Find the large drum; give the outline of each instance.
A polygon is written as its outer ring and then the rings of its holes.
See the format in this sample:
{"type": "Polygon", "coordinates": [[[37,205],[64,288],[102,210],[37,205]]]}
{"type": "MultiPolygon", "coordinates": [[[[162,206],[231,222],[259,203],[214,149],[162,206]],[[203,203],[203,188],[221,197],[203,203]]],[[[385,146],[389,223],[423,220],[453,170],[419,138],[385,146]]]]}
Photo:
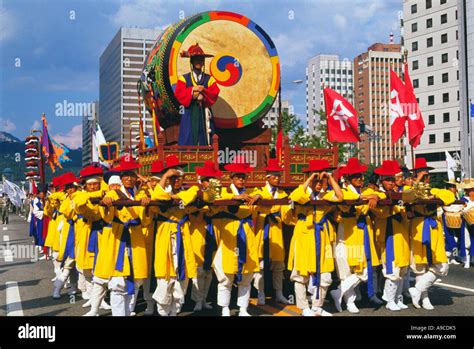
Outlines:
{"type": "Polygon", "coordinates": [[[463,211],[463,217],[468,225],[473,225],[474,223],[474,207],[468,209],[463,211]]]}
{"type": "Polygon", "coordinates": [[[205,72],[213,76],[216,80],[220,89],[219,98],[213,107],[214,123],[217,128],[240,128],[251,124],[258,120],[268,112],[275,100],[280,82],[280,71],[279,60],[274,43],[263,29],[245,16],[230,12],[212,11],[194,15],[168,27],[158,38],[146,60],[143,74],[139,84],[140,93],[150,113],[154,109],[163,128],[179,123],[179,104],[174,96],[174,92],[179,76],[190,72],[190,59],[180,57],[180,53],[196,43],[207,53],[215,55],[205,61],[205,72]]]}
{"type": "Polygon", "coordinates": [[[446,226],[449,228],[457,229],[461,228],[462,224],[461,212],[445,212],[445,218],[446,226]]]}

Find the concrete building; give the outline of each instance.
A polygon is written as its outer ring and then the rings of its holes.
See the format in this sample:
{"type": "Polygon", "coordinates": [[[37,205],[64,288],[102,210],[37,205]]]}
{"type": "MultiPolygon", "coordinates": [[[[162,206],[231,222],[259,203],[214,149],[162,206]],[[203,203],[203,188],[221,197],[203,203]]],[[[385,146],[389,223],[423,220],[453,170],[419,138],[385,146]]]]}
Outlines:
{"type": "Polygon", "coordinates": [[[93,102],[92,115],[83,115],[82,118],[82,167],[87,166],[91,164],[91,158],[92,154],[91,141],[92,141],[91,137],[92,133],[91,131],[95,122],[99,122],[99,116],[98,112],[99,108],[99,101],[93,102]]]}
{"type": "MultiPolygon", "coordinates": [[[[269,112],[263,118],[263,123],[265,128],[276,128],[278,124],[278,95],[277,97],[269,112]]],[[[282,100],[281,103],[281,109],[282,113],[292,114],[294,113],[293,109],[288,100],[282,100]]]]}
{"type": "Polygon", "coordinates": [[[346,59],[340,60],[338,55],[331,55],[319,54],[309,60],[306,70],[306,106],[307,126],[308,132],[311,136],[317,134],[317,129],[319,122],[319,115],[314,112],[324,108],[323,85],[331,88],[346,98],[349,102],[353,103],[353,72],[352,61],[346,59]]]}
{"type": "MultiPolygon", "coordinates": [[[[107,141],[115,141],[119,143],[121,151],[125,151],[129,147],[130,129],[130,122],[139,122],[138,113],[137,82],[141,74],[145,58],[160,32],[158,29],[121,28],[109,44],[100,57],[100,102],[99,106],[100,124],[107,141]]],[[[152,127],[151,116],[147,114],[142,100],[141,110],[142,116],[145,115],[144,126],[145,131],[152,133],[152,127]]],[[[139,129],[137,125],[132,125],[132,140],[138,135],[139,129]]]]}
{"type": "Polygon", "coordinates": [[[354,60],[354,107],[358,114],[359,122],[363,122],[369,133],[361,133],[361,142],[358,143],[359,155],[360,160],[365,163],[370,163],[378,166],[386,159],[404,159],[405,152],[402,139],[392,145],[391,137],[389,104],[390,96],[390,70],[391,66],[396,73],[400,73],[402,66],[401,44],[391,44],[376,43],[369,47],[367,51],[357,56],[354,60]]]}
{"type": "MultiPolygon", "coordinates": [[[[453,155],[460,152],[461,144],[459,98],[459,72],[458,68],[459,48],[458,2],[454,0],[404,0],[403,5],[404,31],[404,44],[408,52],[408,65],[416,96],[417,96],[425,125],[425,129],[420,144],[415,150],[415,157],[425,157],[429,165],[435,168],[433,172],[446,172],[446,162],[445,149],[453,155]]],[[[407,164],[411,164],[411,147],[407,146],[407,164]]]]}
{"type": "Polygon", "coordinates": [[[470,0],[458,0],[459,42],[459,58],[460,96],[461,154],[462,169],[466,177],[473,177],[474,175],[473,139],[474,135],[473,129],[472,116],[474,113],[474,107],[469,106],[474,103],[474,1],[470,0]]]}

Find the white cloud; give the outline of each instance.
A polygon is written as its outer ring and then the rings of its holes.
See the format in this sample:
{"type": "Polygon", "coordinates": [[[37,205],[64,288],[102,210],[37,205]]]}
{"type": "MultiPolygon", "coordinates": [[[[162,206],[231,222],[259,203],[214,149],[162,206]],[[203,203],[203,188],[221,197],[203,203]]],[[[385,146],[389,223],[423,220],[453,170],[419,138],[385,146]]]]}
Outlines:
{"type": "Polygon", "coordinates": [[[10,132],[9,133],[15,130],[16,130],[16,125],[11,121],[7,119],[1,118],[0,119],[0,131],[6,132],[10,132]]]}
{"type": "Polygon", "coordinates": [[[298,33],[293,35],[290,33],[281,33],[274,37],[274,42],[279,54],[280,60],[282,67],[293,67],[302,64],[305,66],[306,62],[310,57],[314,55],[313,46],[311,42],[292,37],[302,35],[298,33]]]}
{"type": "Polygon", "coordinates": [[[82,127],[80,124],[72,127],[72,128],[69,132],[65,133],[59,133],[55,135],[51,137],[56,141],[65,145],[69,148],[72,149],[76,149],[82,147],[82,127]]]}
{"type": "Polygon", "coordinates": [[[159,0],[138,0],[134,1],[123,1],[118,10],[114,15],[109,18],[118,26],[128,27],[133,26],[152,28],[160,27],[160,19],[165,18],[166,9],[169,4],[166,4],[165,1],[159,0]]]}
{"type": "Polygon", "coordinates": [[[0,5],[0,42],[6,41],[7,40],[13,37],[16,29],[16,21],[14,17],[11,12],[7,11],[3,6],[4,5],[0,5]]]}
{"type": "Polygon", "coordinates": [[[378,9],[380,2],[377,0],[364,0],[362,1],[358,1],[355,3],[355,7],[352,12],[354,17],[358,19],[359,21],[366,22],[373,17],[378,9]]]}
{"type": "Polygon", "coordinates": [[[333,18],[333,20],[336,26],[337,27],[342,30],[344,30],[345,29],[347,25],[347,21],[345,17],[342,15],[338,13],[333,18]]]}

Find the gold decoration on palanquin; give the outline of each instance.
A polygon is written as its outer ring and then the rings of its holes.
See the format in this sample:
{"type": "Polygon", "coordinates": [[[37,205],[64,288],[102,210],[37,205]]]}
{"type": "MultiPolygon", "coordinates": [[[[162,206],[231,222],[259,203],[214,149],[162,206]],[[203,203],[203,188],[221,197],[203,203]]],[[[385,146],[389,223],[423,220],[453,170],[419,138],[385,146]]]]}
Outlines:
{"type": "Polygon", "coordinates": [[[300,155],[291,155],[290,158],[290,162],[302,162],[304,160],[304,156],[300,155]]]}
{"type": "Polygon", "coordinates": [[[416,199],[430,199],[434,197],[431,194],[431,188],[429,184],[423,183],[419,182],[421,183],[414,183],[413,186],[413,191],[416,199]]]}
{"type": "Polygon", "coordinates": [[[198,158],[197,162],[203,162],[207,160],[212,160],[213,158],[213,153],[211,152],[200,152],[197,154],[198,158]]]}
{"type": "Polygon", "coordinates": [[[222,198],[221,194],[222,188],[222,184],[219,179],[215,178],[211,178],[209,181],[209,186],[207,190],[203,190],[203,200],[207,202],[212,202],[216,200],[216,199],[220,199],[222,198]]]}

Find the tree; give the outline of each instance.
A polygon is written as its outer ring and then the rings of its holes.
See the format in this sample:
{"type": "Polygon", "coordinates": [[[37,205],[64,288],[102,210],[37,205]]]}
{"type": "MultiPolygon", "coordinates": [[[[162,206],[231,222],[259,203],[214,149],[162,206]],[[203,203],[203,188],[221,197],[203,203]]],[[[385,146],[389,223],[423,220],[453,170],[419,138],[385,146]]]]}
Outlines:
{"type": "MultiPolygon", "coordinates": [[[[301,124],[301,120],[295,115],[284,112],[282,114],[282,125],[283,133],[289,136],[290,144],[293,148],[296,145],[301,146],[306,143],[306,133],[304,129],[301,124]]],[[[271,146],[275,147],[276,140],[278,131],[277,128],[272,128],[272,139],[271,146]]]]}

